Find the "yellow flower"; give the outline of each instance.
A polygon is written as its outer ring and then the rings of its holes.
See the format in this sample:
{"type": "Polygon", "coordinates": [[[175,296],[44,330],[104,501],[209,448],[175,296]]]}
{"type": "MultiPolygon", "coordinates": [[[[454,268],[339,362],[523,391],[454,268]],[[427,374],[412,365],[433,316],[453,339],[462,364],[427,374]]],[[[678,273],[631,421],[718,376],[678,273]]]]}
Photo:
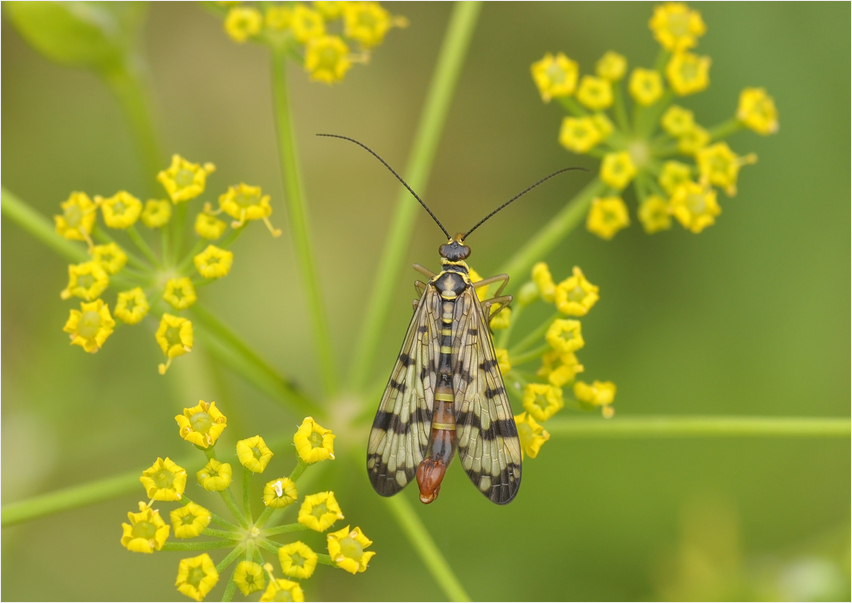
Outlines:
{"type": "Polygon", "coordinates": [[[259,11],[253,8],[247,7],[235,7],[230,9],[224,21],[224,29],[230,38],[239,43],[244,43],[250,38],[256,36],[260,31],[262,26],[263,20],[259,11]]]}
{"type": "Polygon", "coordinates": [[[70,335],[72,345],[80,345],[86,352],[93,353],[98,351],[114,330],[115,322],[111,316],[107,305],[99,299],[90,303],[81,303],[81,310],[71,310],[69,318],[63,329],[70,335]]]}
{"type": "Polygon", "coordinates": [[[72,192],[68,200],[61,203],[62,215],[54,215],[56,231],[59,235],[68,240],[78,240],[90,242],[90,235],[94,226],[96,218],[96,207],[89,197],[84,192],[72,192]]]}
{"type": "Polygon", "coordinates": [[[609,240],[620,230],[628,226],[630,222],[627,208],[621,197],[594,198],[587,218],[586,227],[588,231],[605,239],[609,240]]]}
{"type": "Polygon", "coordinates": [[[542,445],[550,439],[550,434],[530,415],[526,412],[514,417],[522,450],[522,459],[524,454],[531,458],[535,458],[539,452],[542,445]]]}
{"type": "Polygon", "coordinates": [[[691,179],[692,175],[692,166],[675,161],[666,161],[663,165],[659,176],[658,181],[661,186],[667,194],[672,195],[677,188],[691,179]]]}
{"type": "Polygon", "coordinates": [[[326,21],[330,21],[341,17],[346,2],[340,1],[314,1],[312,3],[315,9],[320,12],[326,21]]]}
{"type": "Polygon", "coordinates": [[[320,37],[325,35],[325,24],[322,15],[318,12],[309,8],[303,4],[297,3],[293,9],[290,23],[290,27],[294,37],[300,44],[306,44],[309,40],[320,37]]]}
{"type": "Polygon", "coordinates": [[[711,62],[710,58],[706,56],[700,56],[687,52],[679,52],[672,56],[665,69],[666,76],[673,91],[680,96],[684,96],[702,91],[709,86],[709,70],[711,62]]]}
{"type": "Polygon", "coordinates": [[[205,490],[219,492],[226,490],[229,486],[232,478],[232,469],[229,463],[222,463],[214,459],[210,459],[205,467],[196,473],[196,477],[198,482],[205,490]]]}
{"type": "Polygon", "coordinates": [[[236,448],[238,459],[243,466],[254,473],[259,473],[263,472],[273,456],[273,452],[267,447],[261,435],[237,441],[236,448]]]}
{"type": "Polygon", "coordinates": [[[343,6],[344,33],[346,37],[359,42],[363,48],[371,48],[381,43],[392,24],[390,14],[376,2],[348,2],[343,6]]]}
{"type": "Polygon", "coordinates": [[[291,504],[297,500],[298,496],[297,490],[293,481],[286,477],[283,477],[276,480],[270,481],[265,485],[262,498],[265,506],[272,508],[283,508],[291,504]]]}
{"type": "Polygon", "coordinates": [[[658,195],[651,195],[642,202],[638,210],[638,218],[644,229],[647,234],[653,234],[660,231],[669,229],[671,226],[671,219],[668,202],[663,198],[658,195]]]}
{"type": "Polygon", "coordinates": [[[698,233],[715,222],[715,217],[722,212],[717,202],[715,189],[707,188],[693,182],[687,182],[677,189],[670,200],[671,212],[683,227],[694,233],[698,233]]]}
{"type": "Polygon", "coordinates": [[[354,528],[351,532],[348,527],[327,535],[327,546],[331,559],[342,569],[354,575],[365,571],[371,558],[375,555],[374,551],[365,552],[364,549],[370,546],[373,542],[364,535],[359,527],[354,528]]]}
{"type": "Polygon", "coordinates": [[[498,366],[501,372],[504,377],[511,369],[511,365],[509,357],[508,350],[501,348],[496,348],[495,351],[495,355],[498,362],[498,366]]]}
{"type": "Polygon", "coordinates": [[[187,319],[167,314],[164,314],[155,337],[163,352],[168,358],[167,364],[160,364],[158,368],[160,373],[164,375],[174,358],[191,351],[193,343],[193,334],[192,323],[187,319]]]}
{"type": "Polygon", "coordinates": [[[743,165],[755,163],[758,159],[754,153],[739,158],[723,141],[704,148],[695,155],[702,183],[709,183],[723,189],[729,197],[736,194],[736,186],[739,169],[743,165]]]}
{"type": "Polygon", "coordinates": [[[599,299],[599,287],[591,284],[585,277],[580,268],[575,266],[573,270],[573,275],[560,283],[556,288],[555,299],[557,310],[568,316],[585,316],[591,308],[599,299]]]}
{"type": "Polygon", "coordinates": [[[163,185],[174,204],[193,199],[204,192],[206,184],[206,177],[215,170],[215,166],[209,162],[202,166],[198,164],[189,162],[178,155],[173,155],[170,167],[158,173],[157,180],[163,185]]]}
{"type": "Polygon", "coordinates": [[[708,131],[696,123],[693,127],[678,138],[678,150],[681,154],[688,155],[694,155],[708,144],[710,140],[710,135],[708,131]]]}
{"type": "Polygon", "coordinates": [[[345,519],[334,496],[333,492],[321,492],[306,497],[300,509],[298,516],[298,522],[307,527],[318,532],[323,532],[333,525],[333,523],[339,519],[345,519]]]}
{"type": "Polygon", "coordinates": [[[168,537],[170,528],[161,517],[158,511],[151,508],[144,502],[139,502],[139,513],[128,512],[130,524],[122,523],[123,534],[121,540],[121,545],[133,552],[152,553],[156,550],[161,550],[168,537]]]}
{"type": "Polygon", "coordinates": [[[301,602],[305,602],[303,590],[297,582],[281,579],[277,579],[270,582],[266,590],[259,600],[261,602],[286,601],[301,602]]]}
{"type": "Polygon", "coordinates": [[[591,117],[586,116],[581,118],[569,117],[564,118],[561,126],[559,138],[560,144],[569,150],[579,154],[585,153],[594,147],[603,140],[600,131],[591,117]]]}
{"type": "Polygon", "coordinates": [[[524,391],[523,400],[523,405],[526,411],[537,420],[543,422],[550,418],[557,412],[564,407],[562,393],[562,389],[548,384],[543,384],[533,383],[526,386],[524,391]]]}
{"type": "Polygon", "coordinates": [[[772,134],[778,131],[778,114],[772,97],[768,96],[763,88],[747,88],[741,91],[736,117],[741,122],[747,127],[759,134],[764,135],[772,134]]]}
{"type": "Polygon", "coordinates": [[[627,67],[627,61],[625,57],[613,51],[609,51],[602,56],[597,62],[595,67],[597,76],[613,82],[620,81],[625,75],[627,67]]]}
{"type": "Polygon", "coordinates": [[[233,262],[233,252],[227,250],[223,250],[213,245],[209,245],[203,252],[195,256],[193,261],[199,273],[202,276],[209,279],[219,278],[228,275],[233,262]]]}
{"type": "Polygon", "coordinates": [[[216,402],[207,403],[201,399],[198,405],[190,408],[184,408],[183,414],[177,415],[175,419],[179,427],[180,437],[202,448],[207,448],[215,444],[227,425],[227,418],[216,407],[216,402]]]}
{"type": "Polygon", "coordinates": [[[108,198],[95,197],[95,202],[100,205],[105,222],[108,227],[118,229],[125,229],[135,224],[142,211],[142,204],[140,200],[125,191],[120,191],[112,197],[108,198]]]}
{"type": "Polygon", "coordinates": [[[641,105],[646,106],[652,105],[662,96],[663,90],[663,85],[661,76],[657,71],[640,68],[635,68],[632,72],[629,81],[628,90],[634,100],[641,105]]]}
{"type": "Polygon", "coordinates": [[[264,18],[265,27],[272,30],[283,31],[289,27],[292,15],[292,11],[289,7],[281,5],[271,5],[266,8],[264,18]]]}
{"type": "Polygon", "coordinates": [[[333,443],[335,437],[331,430],[323,428],[310,417],[306,417],[298,429],[294,437],[294,443],[299,456],[305,463],[314,463],[329,459],[334,459],[333,443]]]}
{"type": "Polygon", "coordinates": [[[676,2],[669,2],[662,5],[656,6],[649,25],[656,39],[664,49],[675,52],[693,47],[697,44],[697,39],[705,33],[706,27],[698,11],[690,10],[685,4],[676,2]]]}
{"type": "Polygon", "coordinates": [[[210,511],[191,501],[185,505],[170,512],[170,519],[174,529],[175,538],[193,538],[199,535],[210,523],[212,517],[210,511]]]}
{"type": "Polygon", "coordinates": [[[584,75],[580,82],[580,85],[576,95],[577,100],[589,109],[596,111],[607,109],[612,105],[613,99],[612,87],[609,80],[588,75],[584,75]]]}
{"type": "Polygon", "coordinates": [[[133,325],[141,321],[147,314],[149,310],[149,305],[143,290],[139,286],[129,291],[119,293],[114,311],[115,317],[127,324],[133,325]]]}
{"type": "Polygon", "coordinates": [[[551,351],[544,354],[542,358],[542,367],[536,372],[537,376],[547,379],[549,383],[555,387],[561,388],[574,379],[577,373],[584,371],[584,366],[580,364],[576,356],[573,352],[563,353],[559,353],[555,351],[551,351]]]}
{"type": "Polygon", "coordinates": [[[262,219],[275,237],[281,233],[273,229],[267,217],[273,212],[269,203],[270,195],[263,195],[260,187],[247,185],[243,183],[235,187],[231,186],[226,193],[220,196],[219,201],[221,209],[237,220],[230,225],[234,228],[239,228],[247,221],[262,219]]]}
{"type": "Polygon", "coordinates": [[[167,281],[163,298],[166,301],[176,309],[180,310],[188,308],[197,301],[197,296],[193,285],[189,277],[183,277],[179,278],[172,278],[167,281]]]}
{"type": "Polygon", "coordinates": [[[127,261],[127,256],[116,243],[112,242],[108,244],[94,246],[90,252],[94,262],[99,263],[107,273],[111,275],[119,272],[125,265],[127,261]]]}
{"type": "Polygon", "coordinates": [[[181,500],[186,485],[187,475],[186,470],[176,464],[167,457],[164,461],[161,457],[149,468],[143,471],[140,481],[145,489],[149,499],[164,501],[174,501],[181,500]]]}
{"type": "Polygon", "coordinates": [[[625,188],[635,176],[637,171],[635,166],[628,151],[613,153],[607,153],[604,157],[600,171],[600,177],[603,182],[614,189],[621,190],[625,188]]]}
{"type": "Polygon", "coordinates": [[[243,594],[247,596],[253,592],[263,589],[266,585],[265,573],[262,567],[255,562],[244,560],[237,565],[234,571],[233,577],[234,581],[243,594]]]}
{"type": "Polygon", "coordinates": [[[165,225],[169,220],[171,216],[171,205],[168,200],[152,200],[147,201],[144,209],[141,214],[141,219],[144,225],[152,229],[159,228],[165,225]]]}
{"type": "Polygon", "coordinates": [[[546,263],[542,262],[538,262],[533,266],[532,273],[532,278],[537,287],[543,301],[550,303],[554,301],[555,297],[555,285],[552,276],[546,263]]]}
{"type": "Polygon", "coordinates": [[[497,306],[492,306],[492,314],[490,322],[490,327],[492,331],[507,329],[509,326],[511,319],[511,308],[507,306],[502,307],[496,315],[493,311],[497,306]]]}
{"type": "Polygon", "coordinates": [[[574,394],[578,401],[594,406],[601,406],[604,418],[611,418],[615,411],[611,407],[617,390],[616,386],[612,381],[602,382],[596,380],[590,385],[581,381],[577,382],[574,386],[574,394]]]}
{"type": "Polygon", "coordinates": [[[614,130],[614,126],[612,122],[605,113],[598,112],[591,116],[592,122],[597,130],[601,141],[606,141],[614,130]]]}
{"type": "Polygon", "coordinates": [[[561,51],[554,56],[550,53],[546,53],[542,59],[531,66],[532,76],[544,102],[549,102],[552,98],[565,97],[573,94],[577,84],[578,74],[578,64],[574,61],[567,58],[561,51]]]}
{"type": "Polygon", "coordinates": [[[301,541],[297,541],[283,546],[279,548],[278,554],[283,573],[289,577],[302,579],[306,579],[310,578],[316,568],[318,557],[316,553],[301,541]]]}
{"type": "Polygon", "coordinates": [[[219,580],[219,575],[209,554],[205,553],[196,557],[181,560],[175,585],[180,592],[187,596],[200,602],[209,593],[219,580]]]}
{"type": "Polygon", "coordinates": [[[197,215],[194,226],[196,234],[201,237],[208,240],[215,240],[221,237],[224,232],[227,228],[227,224],[221,220],[212,215],[202,212],[197,215]]]}
{"type": "Polygon", "coordinates": [[[584,341],[581,332],[581,324],[578,320],[560,319],[555,319],[545,334],[545,339],[550,346],[557,352],[562,354],[574,352],[584,346],[584,341]]]}
{"type": "Polygon", "coordinates": [[[668,134],[674,137],[679,137],[685,134],[694,127],[695,124],[693,112],[676,105],[672,105],[666,110],[661,119],[661,126],[668,134]]]}
{"type": "Polygon", "coordinates": [[[308,73],[311,80],[324,82],[330,84],[341,80],[352,65],[348,47],[339,36],[322,36],[311,40],[306,46],[305,61],[305,69],[308,73]]]}
{"type": "Polygon", "coordinates": [[[79,297],[88,301],[98,298],[101,294],[109,285],[109,279],[107,273],[99,262],[93,261],[68,266],[69,280],[68,284],[64,290],[59,294],[62,299],[68,299],[73,296],[79,297]]]}

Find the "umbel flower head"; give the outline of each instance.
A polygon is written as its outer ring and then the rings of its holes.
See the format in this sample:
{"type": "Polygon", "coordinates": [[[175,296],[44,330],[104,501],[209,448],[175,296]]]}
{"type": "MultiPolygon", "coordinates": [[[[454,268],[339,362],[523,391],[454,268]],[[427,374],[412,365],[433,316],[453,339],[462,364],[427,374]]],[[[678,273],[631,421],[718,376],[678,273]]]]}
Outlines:
{"type": "Polygon", "coordinates": [[[757,162],[754,154],[739,155],[721,140],[741,129],[749,129],[764,136],[778,131],[778,115],[773,99],[761,88],[744,88],[731,119],[708,129],[699,124],[692,112],[676,103],[705,90],[710,86],[711,59],[694,51],[707,28],[699,12],[680,2],[669,2],[656,6],[648,24],[660,47],[660,55],[653,68],[637,66],[630,70],[626,57],[610,50],[595,64],[596,75],[581,75],[577,63],[561,53],[549,53],[531,66],[532,77],[545,103],[556,98],[566,111],[559,134],[559,143],[572,153],[589,154],[601,159],[597,193],[591,201],[586,223],[586,230],[608,241],[631,223],[625,192],[631,187],[636,201],[636,216],[647,234],[668,230],[675,221],[694,234],[714,224],[722,210],[715,193],[718,187],[728,196],[736,195],[739,168],[757,162]],[[676,180],[673,176],[672,165],[679,166],[676,180]],[[632,109],[624,100],[632,99],[632,109]]]}

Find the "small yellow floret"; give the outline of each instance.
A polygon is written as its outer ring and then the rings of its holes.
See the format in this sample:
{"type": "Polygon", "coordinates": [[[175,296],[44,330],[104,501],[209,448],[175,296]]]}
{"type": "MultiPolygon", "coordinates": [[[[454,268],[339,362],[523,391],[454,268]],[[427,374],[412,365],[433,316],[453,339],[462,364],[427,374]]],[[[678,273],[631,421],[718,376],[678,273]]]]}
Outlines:
{"type": "Polygon", "coordinates": [[[166,459],[159,458],[152,466],[145,470],[139,479],[145,489],[148,499],[164,501],[174,501],[181,500],[186,485],[187,475],[186,470],[176,464],[167,457],[166,459]]]}
{"type": "Polygon", "coordinates": [[[545,334],[545,339],[550,346],[559,354],[564,354],[574,352],[584,346],[584,342],[581,331],[581,324],[578,320],[562,319],[555,319],[545,334]]]}
{"type": "Polygon", "coordinates": [[[297,541],[280,547],[278,551],[279,560],[284,574],[291,578],[306,579],[311,577],[317,565],[318,557],[316,553],[301,541],[297,541]]]}
{"type": "Polygon", "coordinates": [[[172,278],[167,281],[164,293],[162,298],[176,309],[180,310],[188,308],[197,301],[197,296],[193,285],[189,277],[183,277],[179,278],[172,278]]]}
{"type": "Polygon", "coordinates": [[[145,502],[139,502],[139,513],[128,512],[130,524],[122,523],[123,534],[121,540],[121,545],[133,552],[152,553],[156,550],[161,550],[168,537],[170,528],[161,517],[158,510],[151,509],[145,502]]]}
{"type": "Polygon", "coordinates": [[[263,219],[273,236],[280,236],[280,231],[273,229],[268,219],[272,212],[269,195],[263,195],[260,187],[247,185],[242,183],[237,186],[231,186],[226,193],[220,196],[219,201],[221,209],[236,220],[230,225],[234,228],[241,228],[247,221],[263,219]]]}
{"type": "Polygon", "coordinates": [[[658,180],[659,184],[668,195],[672,195],[677,188],[682,184],[691,180],[692,176],[692,166],[675,161],[666,161],[663,165],[658,180]]]}
{"type": "Polygon", "coordinates": [[[609,80],[588,75],[584,75],[581,80],[579,88],[576,95],[578,101],[588,108],[594,111],[600,111],[609,108],[613,102],[613,97],[612,86],[609,80]]]}
{"type": "Polygon", "coordinates": [[[360,43],[363,48],[371,48],[382,43],[384,37],[393,24],[390,13],[377,2],[368,2],[347,2],[343,7],[344,31],[345,36],[360,43]]]}
{"type": "Polygon", "coordinates": [[[204,278],[213,279],[223,277],[229,273],[233,262],[233,252],[221,249],[213,245],[209,245],[203,252],[195,256],[193,260],[197,270],[204,278]]]}
{"type": "Polygon", "coordinates": [[[266,590],[260,598],[260,602],[290,601],[299,603],[305,601],[304,593],[298,582],[282,579],[274,579],[269,584],[266,590]]]}
{"type": "Polygon", "coordinates": [[[209,240],[216,240],[221,237],[227,228],[227,223],[207,213],[202,212],[197,215],[194,226],[196,234],[202,238],[209,240]]]}
{"type": "Polygon", "coordinates": [[[263,22],[263,18],[258,10],[250,7],[235,7],[230,9],[224,21],[224,28],[229,37],[240,44],[255,36],[260,32],[263,22]]]}
{"type": "Polygon", "coordinates": [[[710,135],[708,131],[698,124],[694,124],[692,128],[687,131],[678,138],[678,151],[684,155],[695,155],[709,143],[710,139],[710,135]]]}
{"type": "Polygon", "coordinates": [[[68,299],[73,296],[77,297],[90,301],[99,297],[109,284],[109,278],[106,271],[99,262],[94,261],[90,261],[75,265],[69,265],[68,269],[69,277],[68,284],[64,290],[60,292],[61,299],[68,299]]]}
{"type": "Polygon", "coordinates": [[[264,19],[264,24],[267,29],[278,31],[283,31],[289,28],[292,16],[292,11],[289,7],[281,5],[271,5],[266,8],[264,19]]]}
{"type": "Polygon", "coordinates": [[[584,371],[584,366],[580,364],[576,356],[573,352],[561,353],[554,351],[546,352],[542,357],[542,367],[537,371],[536,375],[547,379],[550,384],[560,388],[573,381],[577,373],[584,371]]]}
{"type": "Polygon", "coordinates": [[[215,402],[207,403],[201,399],[198,405],[190,408],[184,408],[183,413],[175,417],[182,438],[202,448],[207,448],[215,444],[227,425],[227,419],[216,406],[215,402]]]}
{"type": "Polygon", "coordinates": [[[115,322],[111,316],[107,305],[99,299],[89,303],[81,302],[81,310],[71,310],[69,318],[65,325],[63,330],[70,335],[72,345],[80,345],[86,352],[93,353],[98,351],[114,330],[115,322]]]}
{"type": "Polygon", "coordinates": [[[686,4],[675,2],[668,2],[662,5],[656,6],[652,17],[649,22],[649,26],[657,40],[663,48],[669,51],[677,51],[687,49],[696,46],[698,38],[705,34],[706,28],[699,12],[688,8],[686,4]]]}
{"type": "Polygon", "coordinates": [[[322,36],[310,40],[306,46],[305,61],[305,69],[308,73],[311,80],[331,84],[342,80],[352,65],[349,49],[345,42],[338,36],[322,36]]]}
{"type": "Polygon", "coordinates": [[[170,518],[174,531],[175,537],[180,538],[193,538],[199,535],[209,525],[212,518],[210,511],[199,505],[191,501],[183,506],[170,512],[170,518]]]}
{"type": "Polygon", "coordinates": [[[139,286],[129,291],[119,293],[114,311],[115,317],[127,324],[133,325],[141,321],[147,314],[149,310],[149,304],[144,292],[139,286]]]}
{"type": "Polygon", "coordinates": [[[537,420],[543,422],[547,420],[564,407],[562,392],[561,388],[546,384],[533,383],[527,385],[524,391],[523,400],[523,405],[526,411],[537,420]]]}
{"type": "Polygon", "coordinates": [[[629,81],[628,90],[633,99],[639,104],[644,106],[648,106],[654,103],[662,96],[663,90],[663,85],[661,76],[657,71],[641,68],[635,68],[632,72],[629,81]]]}
{"type": "Polygon", "coordinates": [[[586,279],[580,268],[575,266],[573,270],[573,275],[560,283],[556,288],[555,299],[557,309],[562,313],[568,316],[585,316],[599,298],[599,287],[592,284],[586,279]]]}
{"type": "Polygon", "coordinates": [[[594,198],[587,218],[586,227],[588,231],[606,240],[610,240],[616,233],[630,224],[628,210],[623,200],[619,197],[594,198]]]}
{"type": "Polygon", "coordinates": [[[95,201],[101,208],[105,224],[110,228],[121,229],[125,229],[133,225],[137,220],[142,212],[142,204],[140,200],[125,191],[121,191],[109,198],[95,197],[95,201]]]}
{"type": "Polygon", "coordinates": [[[664,131],[674,137],[679,137],[685,134],[694,127],[695,124],[693,112],[676,105],[672,105],[666,110],[661,119],[661,125],[664,131]]]}
{"type": "Polygon", "coordinates": [[[94,246],[90,251],[93,261],[99,263],[108,274],[111,275],[118,273],[125,265],[128,259],[126,253],[114,242],[107,244],[94,246]]]}
{"type": "Polygon", "coordinates": [[[608,153],[605,155],[600,168],[600,177],[603,182],[612,188],[618,190],[622,190],[630,183],[637,173],[637,170],[628,151],[622,151],[615,153],[608,153]]]}
{"type": "Polygon", "coordinates": [[[671,216],[669,210],[669,205],[665,198],[658,195],[651,195],[644,200],[640,205],[638,212],[638,217],[641,224],[647,234],[653,234],[660,231],[669,229],[671,226],[671,216]]]}
{"type": "Polygon", "coordinates": [[[561,126],[559,138],[560,144],[569,150],[579,154],[586,153],[603,140],[601,133],[594,120],[590,117],[586,116],[581,118],[569,117],[564,118],[561,126]]]}
{"type": "Polygon", "coordinates": [[[578,64],[574,61],[567,58],[563,53],[559,52],[555,56],[547,52],[544,57],[531,66],[532,76],[544,102],[548,102],[553,98],[570,96],[574,93],[578,78],[578,64]]]}
{"type": "Polygon", "coordinates": [[[199,602],[210,592],[219,580],[219,575],[213,562],[208,553],[195,557],[181,560],[175,585],[181,593],[199,602]]]}
{"type": "Polygon", "coordinates": [[[724,141],[702,149],[695,155],[702,183],[709,183],[723,189],[729,197],[736,194],[736,185],[740,166],[755,163],[758,159],[753,153],[742,157],[737,156],[724,141]]]}
{"type": "Polygon", "coordinates": [[[300,509],[298,516],[298,522],[307,527],[318,532],[323,532],[333,525],[339,519],[345,519],[334,496],[333,492],[321,492],[306,497],[300,509]]]}
{"type": "Polygon", "coordinates": [[[543,301],[551,304],[555,298],[556,287],[549,268],[545,262],[538,262],[533,266],[532,273],[532,280],[536,285],[543,301]]]}
{"type": "Polygon", "coordinates": [[[773,98],[767,94],[763,88],[746,88],[741,92],[736,115],[737,119],[747,127],[759,134],[764,135],[772,134],[778,131],[778,115],[773,98]]]}
{"type": "Polygon", "coordinates": [[[96,220],[96,206],[84,192],[72,192],[68,200],[61,203],[62,215],[54,215],[56,231],[59,235],[68,240],[75,240],[86,241],[92,246],[90,236],[96,220]]]}
{"type": "Polygon", "coordinates": [[[281,477],[266,484],[264,488],[262,498],[265,506],[272,508],[283,508],[291,504],[297,500],[298,494],[296,487],[293,481],[287,477],[281,477]]]}
{"type": "Polygon", "coordinates": [[[243,466],[254,473],[262,473],[273,456],[273,452],[267,447],[262,437],[258,435],[253,437],[237,441],[236,448],[238,459],[243,466]]]}
{"type": "Polygon", "coordinates": [[[680,96],[692,94],[702,91],[709,86],[709,71],[711,60],[708,56],[700,56],[687,52],[680,52],[673,55],[665,69],[666,76],[673,91],[680,96]]]}
{"type": "Polygon", "coordinates": [[[147,201],[144,209],[141,214],[141,219],[144,225],[152,229],[160,228],[168,222],[171,216],[171,203],[167,200],[152,200],[147,201]]]}
{"type": "Polygon", "coordinates": [[[494,310],[497,306],[492,306],[492,313],[489,325],[492,331],[503,330],[508,328],[510,324],[512,311],[510,307],[504,306],[498,310],[500,311],[495,314],[494,310]]]}
{"type": "Polygon", "coordinates": [[[498,366],[501,372],[504,377],[511,369],[511,365],[509,357],[508,350],[501,348],[495,348],[495,355],[498,362],[498,366]]]}
{"type": "Polygon", "coordinates": [[[590,385],[581,381],[577,382],[574,386],[574,393],[577,400],[588,405],[601,407],[604,418],[611,418],[615,411],[611,408],[617,390],[616,385],[611,381],[601,382],[596,380],[590,385]]]}
{"type": "Polygon", "coordinates": [[[363,551],[373,543],[362,532],[358,526],[350,531],[348,526],[343,529],[327,535],[327,546],[331,559],[342,569],[354,575],[366,571],[370,560],[375,554],[374,550],[367,552],[363,551]]]}
{"type": "Polygon", "coordinates": [[[251,561],[243,560],[237,566],[234,571],[233,578],[235,583],[242,593],[247,596],[252,593],[263,589],[266,585],[266,575],[264,570],[258,563],[251,561]]]}
{"type": "Polygon", "coordinates": [[[343,12],[344,7],[347,2],[341,1],[313,1],[312,4],[316,10],[320,12],[326,21],[330,21],[341,17],[343,12]]]}
{"type": "Polygon", "coordinates": [[[192,324],[188,319],[167,314],[164,314],[155,337],[163,352],[168,358],[168,363],[159,365],[159,373],[164,375],[172,360],[177,357],[191,351],[193,343],[193,331],[192,324]]]}
{"type": "Polygon", "coordinates": [[[218,492],[226,490],[230,485],[232,478],[232,468],[230,464],[226,463],[222,463],[215,459],[210,459],[205,467],[196,473],[196,477],[198,482],[205,490],[218,492]]]}
{"type": "Polygon", "coordinates": [[[715,217],[722,213],[716,198],[716,191],[711,188],[692,182],[688,182],[678,187],[670,200],[670,210],[683,227],[694,233],[698,233],[715,222],[715,217]]]}
{"type": "Polygon", "coordinates": [[[627,59],[622,55],[613,51],[607,51],[602,58],[598,60],[595,66],[596,74],[600,77],[613,82],[617,82],[621,80],[626,73],[627,65],[627,59]]]}
{"type": "Polygon", "coordinates": [[[550,439],[550,435],[528,412],[524,412],[514,417],[522,450],[522,459],[524,454],[534,459],[538,454],[543,444],[550,439]]]}
{"type": "Polygon", "coordinates": [[[309,40],[320,37],[325,35],[325,23],[321,13],[309,8],[303,4],[297,3],[293,9],[290,22],[290,28],[293,33],[294,38],[301,44],[306,44],[309,40]]]}
{"type": "Polygon", "coordinates": [[[203,165],[189,162],[178,155],[173,155],[171,166],[157,175],[157,180],[163,185],[174,204],[193,199],[203,193],[205,189],[207,176],[215,170],[215,166],[209,162],[203,165]]]}
{"type": "Polygon", "coordinates": [[[333,445],[335,437],[331,430],[323,428],[310,417],[306,417],[298,429],[294,437],[294,443],[299,456],[305,463],[314,463],[329,459],[335,459],[334,454],[333,445]]]}

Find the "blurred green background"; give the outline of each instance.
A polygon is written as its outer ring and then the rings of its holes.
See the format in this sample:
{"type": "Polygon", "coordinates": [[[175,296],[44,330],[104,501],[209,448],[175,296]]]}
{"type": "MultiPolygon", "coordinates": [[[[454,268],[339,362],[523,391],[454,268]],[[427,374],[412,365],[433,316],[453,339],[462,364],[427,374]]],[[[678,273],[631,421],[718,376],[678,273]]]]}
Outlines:
{"type": "MultiPolygon", "coordinates": [[[[848,417],[850,396],[850,4],[719,4],[696,4],[709,28],[697,50],[712,57],[711,89],[682,102],[708,127],[732,116],[742,87],[766,87],[780,110],[780,133],[767,138],[743,131],[728,141],[737,153],[757,152],[759,163],[743,169],[736,198],[721,198],[723,212],[716,225],[697,236],[680,229],[648,237],[636,223],[607,243],[579,229],[547,259],[558,278],[578,264],[601,291],[601,300],[584,322],[586,378],[617,382],[616,417],[635,415],[734,415],[848,417]]],[[[586,599],[849,599],[850,446],[847,439],[552,439],[537,459],[526,463],[523,491],[506,509],[486,503],[459,470],[450,471],[438,504],[416,509],[473,598],[509,600],[586,599]]],[[[159,456],[185,456],[189,447],[178,438],[172,416],[201,399],[216,401],[233,420],[226,443],[258,433],[270,438],[292,434],[300,420],[232,375],[208,380],[202,345],[159,378],[152,325],[118,331],[95,357],[70,346],[62,330],[71,304],[58,298],[67,280],[66,262],[4,218],[2,244],[2,502],[8,502],[149,465],[159,456]]],[[[559,106],[542,104],[530,76],[529,65],[548,51],[563,51],[587,73],[607,49],[625,53],[631,65],[651,66],[658,50],[647,27],[653,4],[511,3],[485,5],[460,81],[427,191],[419,191],[451,232],[469,227],[494,207],[556,168],[597,165],[558,146],[559,106]]],[[[390,11],[410,18],[408,30],[393,30],[366,66],[355,66],[340,86],[313,85],[295,65],[291,69],[294,107],[319,266],[338,359],[347,366],[399,185],[377,162],[351,144],[313,137],[316,132],[344,133],[369,145],[400,171],[405,164],[451,6],[443,3],[386,3],[390,11]]],[[[143,37],[164,151],[216,164],[208,198],[243,180],[272,194],[275,225],[286,229],[271,101],[268,53],[263,47],[233,44],[217,19],[196,4],[152,4],[143,37]]],[[[32,51],[4,18],[2,34],[2,183],[48,217],[74,189],[107,196],[122,188],[141,195],[146,178],[116,101],[91,72],[57,66],[32,51]]],[[[4,600],[172,600],[180,597],[173,585],[180,553],[133,555],[119,547],[120,524],[143,494],[136,494],[3,530],[4,600]]],[[[288,236],[273,239],[258,226],[236,243],[232,275],[203,291],[204,301],[283,372],[312,392],[318,375],[288,236]]],[[[378,553],[367,573],[355,577],[323,567],[305,586],[308,599],[427,600],[444,598],[368,484],[361,460],[367,433],[354,433],[355,451],[316,477],[314,490],[334,489],[349,522],[362,527],[378,553]]],[[[572,173],[543,186],[470,237],[478,272],[492,274],[587,182],[588,175],[572,173]]],[[[413,270],[400,280],[374,377],[378,384],[387,377],[411,312],[413,270]]],[[[423,212],[405,262],[435,266],[442,235],[423,212]]],[[[273,471],[290,470],[289,454],[278,454],[273,471]]]]}

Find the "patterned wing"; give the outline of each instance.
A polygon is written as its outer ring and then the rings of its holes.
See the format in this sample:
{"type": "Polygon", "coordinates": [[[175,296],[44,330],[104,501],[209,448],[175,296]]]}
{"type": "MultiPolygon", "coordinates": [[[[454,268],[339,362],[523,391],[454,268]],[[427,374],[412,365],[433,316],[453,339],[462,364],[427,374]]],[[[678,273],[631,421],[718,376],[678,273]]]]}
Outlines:
{"type": "Polygon", "coordinates": [[[460,461],[471,480],[487,498],[497,504],[506,504],[516,496],[521,480],[521,449],[511,407],[496,358],[485,310],[480,303],[473,288],[469,287],[455,303],[454,364],[453,376],[456,411],[456,437],[460,461]]]}
{"type": "Polygon", "coordinates": [[[441,298],[434,287],[428,286],[421,298],[409,327],[374,420],[368,443],[367,468],[370,480],[377,493],[383,496],[390,496],[398,492],[413,480],[417,467],[424,457],[429,440],[437,375],[437,364],[440,352],[440,330],[441,298]]]}

